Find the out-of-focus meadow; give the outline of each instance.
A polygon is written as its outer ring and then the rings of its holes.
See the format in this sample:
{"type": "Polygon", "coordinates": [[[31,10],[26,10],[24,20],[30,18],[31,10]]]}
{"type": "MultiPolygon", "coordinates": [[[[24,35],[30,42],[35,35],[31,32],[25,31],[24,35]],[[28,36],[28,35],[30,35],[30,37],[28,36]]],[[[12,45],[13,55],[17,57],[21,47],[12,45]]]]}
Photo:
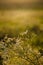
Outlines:
{"type": "Polygon", "coordinates": [[[28,1],[20,0],[22,1],[18,0],[19,1],[15,0],[16,1],[13,0],[9,1],[11,0],[6,1],[8,0],[1,0],[0,3],[0,65],[43,65],[43,1],[41,0],[42,1],[38,0],[29,0],[31,1],[27,0],[28,1]]]}
{"type": "MultiPolygon", "coordinates": [[[[18,27],[23,29],[24,28],[25,29],[26,27],[29,24],[29,26],[32,26],[33,24],[39,24],[39,25],[43,23],[43,1],[42,0],[41,1],[40,0],[35,0],[35,1],[34,0],[30,0],[30,1],[29,0],[2,0],[0,1],[0,26],[2,27],[0,29],[5,27],[6,28],[7,27],[7,29],[11,27],[11,28],[18,28],[18,27]],[[24,27],[25,27],[25,28],[24,27]]],[[[41,26],[42,27],[42,25],[41,26]]]]}
{"type": "MultiPolygon", "coordinates": [[[[39,25],[43,30],[43,10],[3,10],[5,11],[0,11],[0,31],[3,30],[9,31],[7,30],[10,29],[14,30],[16,27],[16,29],[20,29],[21,31],[27,27],[25,26],[29,26],[32,27],[34,25],[39,25]]],[[[7,33],[7,32],[6,31],[6,33],[7,33]]]]}

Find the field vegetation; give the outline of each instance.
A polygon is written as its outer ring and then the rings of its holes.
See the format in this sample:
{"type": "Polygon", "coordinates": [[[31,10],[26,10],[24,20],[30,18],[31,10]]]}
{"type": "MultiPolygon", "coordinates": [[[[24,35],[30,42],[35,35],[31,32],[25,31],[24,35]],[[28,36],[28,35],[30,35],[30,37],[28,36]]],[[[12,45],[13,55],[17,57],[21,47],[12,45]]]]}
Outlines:
{"type": "Polygon", "coordinates": [[[0,65],[43,65],[43,10],[7,10],[5,11],[0,11],[0,65]]]}

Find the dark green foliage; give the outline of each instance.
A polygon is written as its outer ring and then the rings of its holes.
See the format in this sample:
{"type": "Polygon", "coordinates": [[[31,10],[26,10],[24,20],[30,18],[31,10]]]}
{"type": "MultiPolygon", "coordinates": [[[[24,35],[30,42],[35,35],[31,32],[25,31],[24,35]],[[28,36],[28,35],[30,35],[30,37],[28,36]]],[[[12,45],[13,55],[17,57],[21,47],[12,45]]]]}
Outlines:
{"type": "Polygon", "coordinates": [[[0,55],[0,65],[3,65],[3,59],[0,55]]]}
{"type": "Polygon", "coordinates": [[[41,54],[42,57],[43,55],[43,50],[41,48],[39,51],[41,54]]]}
{"type": "Polygon", "coordinates": [[[39,26],[36,25],[32,27],[31,30],[33,32],[36,34],[40,34],[40,30],[39,26]]]}

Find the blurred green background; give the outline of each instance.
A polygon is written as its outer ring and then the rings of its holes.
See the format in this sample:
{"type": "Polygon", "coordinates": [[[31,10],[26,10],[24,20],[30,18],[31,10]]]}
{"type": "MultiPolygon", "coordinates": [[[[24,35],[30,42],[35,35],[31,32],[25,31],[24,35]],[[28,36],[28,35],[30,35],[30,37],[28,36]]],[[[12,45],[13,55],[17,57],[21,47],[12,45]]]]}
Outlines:
{"type": "Polygon", "coordinates": [[[36,25],[40,26],[41,29],[43,29],[43,0],[39,1],[41,0],[0,0],[0,35],[2,35],[4,33],[8,34],[9,33],[10,34],[11,32],[11,34],[15,32],[15,30],[20,32],[25,30],[27,26],[33,27],[31,26],[36,25]]]}

